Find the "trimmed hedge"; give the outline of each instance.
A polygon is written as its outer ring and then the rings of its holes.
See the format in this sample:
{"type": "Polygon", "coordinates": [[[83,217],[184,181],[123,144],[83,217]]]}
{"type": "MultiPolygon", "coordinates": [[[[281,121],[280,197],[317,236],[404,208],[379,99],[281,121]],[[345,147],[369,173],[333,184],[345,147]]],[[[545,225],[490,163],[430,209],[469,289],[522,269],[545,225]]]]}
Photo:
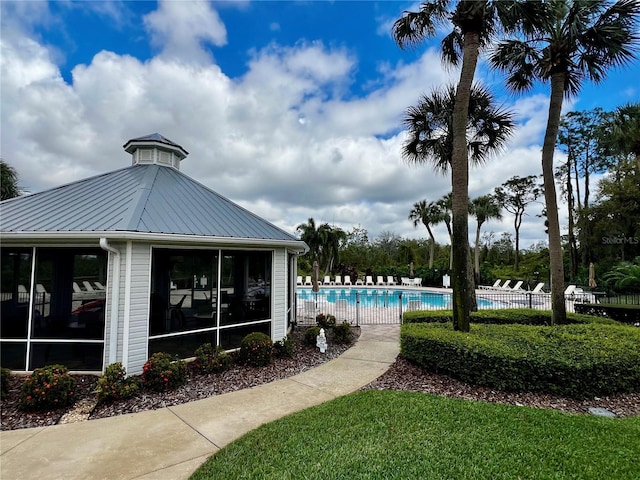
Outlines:
{"type": "MultiPolygon", "coordinates": [[[[516,309],[490,309],[471,312],[470,319],[470,323],[495,324],[510,324],[533,325],[543,326],[544,325],[551,325],[551,311],[522,308],[516,309]]],[[[452,321],[452,310],[419,310],[417,311],[409,311],[403,313],[403,323],[446,323],[452,321]]],[[[595,323],[611,325],[619,324],[614,320],[598,316],[567,312],[567,324],[582,324],[595,323]]]]}
{"type": "Polygon", "coordinates": [[[517,325],[492,325],[472,324],[470,333],[454,331],[451,324],[429,323],[415,324],[406,324],[401,327],[401,356],[429,370],[444,373],[467,382],[507,391],[542,391],[577,398],[589,398],[624,392],[640,392],[640,329],[622,325],[605,325],[596,323],[577,325],[566,325],[550,327],[517,325]]]}
{"type": "Polygon", "coordinates": [[[640,323],[640,305],[610,304],[576,304],[574,305],[576,312],[583,314],[605,317],[624,323],[631,324],[640,323]]]}

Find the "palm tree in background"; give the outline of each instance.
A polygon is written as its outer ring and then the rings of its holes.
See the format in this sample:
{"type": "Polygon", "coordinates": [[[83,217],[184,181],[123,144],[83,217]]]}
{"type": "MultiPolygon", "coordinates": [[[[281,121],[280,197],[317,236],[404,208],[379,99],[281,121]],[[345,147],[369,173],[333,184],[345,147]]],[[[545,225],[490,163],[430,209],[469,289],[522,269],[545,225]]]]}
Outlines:
{"type": "Polygon", "coordinates": [[[471,310],[471,299],[468,291],[471,283],[468,277],[469,249],[468,240],[468,190],[469,170],[467,150],[467,127],[472,88],[480,49],[489,45],[498,25],[509,29],[518,25],[519,18],[526,14],[520,7],[526,3],[512,2],[465,0],[454,2],[447,0],[431,0],[422,3],[418,12],[405,12],[394,24],[392,31],[393,38],[401,48],[420,45],[426,38],[435,37],[438,27],[452,24],[453,30],[441,41],[441,56],[446,65],[461,66],[451,121],[452,145],[451,165],[453,228],[454,241],[453,246],[453,328],[469,332],[469,314],[471,310]]]}
{"type": "Polygon", "coordinates": [[[429,251],[429,269],[433,268],[433,263],[435,251],[435,239],[431,227],[443,221],[443,216],[442,211],[436,202],[427,202],[426,200],[422,200],[413,204],[413,207],[409,214],[408,218],[413,224],[414,228],[417,228],[418,224],[421,223],[426,227],[430,238],[429,251]]]}
{"type": "Polygon", "coordinates": [[[319,266],[324,269],[324,276],[333,270],[333,266],[339,262],[339,249],[342,243],[346,241],[347,235],[342,229],[330,226],[327,222],[316,227],[316,223],[313,218],[309,218],[307,222],[300,224],[296,227],[296,231],[300,233],[300,239],[304,241],[309,247],[308,257],[312,265],[314,261],[318,261],[319,266]]]}
{"type": "Polygon", "coordinates": [[[476,218],[477,222],[474,252],[474,267],[476,283],[479,284],[480,280],[480,272],[479,251],[481,228],[484,223],[493,219],[500,220],[502,216],[501,212],[502,206],[493,195],[488,194],[476,198],[471,201],[471,212],[476,218]]]}
{"type": "Polygon", "coordinates": [[[0,158],[0,200],[5,200],[20,196],[21,194],[21,190],[18,183],[18,175],[17,171],[3,160],[0,158]]]}
{"type": "Polygon", "coordinates": [[[566,308],[564,296],[564,277],[560,230],[553,164],[555,148],[564,97],[577,95],[585,79],[597,83],[604,79],[607,70],[613,67],[625,65],[634,59],[639,38],[637,28],[640,3],[636,0],[621,0],[613,3],[602,0],[574,1],[552,0],[547,2],[529,1],[540,13],[533,23],[530,18],[523,18],[522,37],[501,41],[491,56],[490,61],[493,67],[507,73],[506,86],[516,92],[529,90],[537,79],[550,84],[551,91],[548,118],[542,153],[542,168],[546,209],[548,221],[552,308],[552,323],[564,323],[566,316],[566,308]]]}
{"type": "Polygon", "coordinates": [[[631,103],[617,108],[613,115],[612,121],[606,126],[607,130],[607,147],[612,153],[616,153],[624,155],[633,155],[636,165],[637,172],[640,174],[640,103],[631,103]]]}

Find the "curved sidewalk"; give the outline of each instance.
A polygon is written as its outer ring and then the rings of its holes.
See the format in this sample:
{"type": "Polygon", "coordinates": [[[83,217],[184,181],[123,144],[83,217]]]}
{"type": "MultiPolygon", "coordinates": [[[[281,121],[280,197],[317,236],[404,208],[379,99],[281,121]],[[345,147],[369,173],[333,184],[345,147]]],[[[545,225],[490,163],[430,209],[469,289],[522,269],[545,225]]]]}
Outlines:
{"type": "Polygon", "coordinates": [[[339,357],[318,367],[288,378],[260,386],[158,410],[63,425],[0,432],[0,479],[186,479],[212,454],[254,428],[287,415],[355,391],[377,378],[394,362],[399,350],[399,325],[362,325],[359,341],[339,357]]]}

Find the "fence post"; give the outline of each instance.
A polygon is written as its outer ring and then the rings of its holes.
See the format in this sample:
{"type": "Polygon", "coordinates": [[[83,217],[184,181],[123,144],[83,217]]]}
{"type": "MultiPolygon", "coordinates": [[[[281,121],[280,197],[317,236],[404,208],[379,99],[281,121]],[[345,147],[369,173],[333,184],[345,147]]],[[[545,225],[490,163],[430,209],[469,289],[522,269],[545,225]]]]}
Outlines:
{"type": "Polygon", "coordinates": [[[356,326],[360,327],[359,326],[360,308],[360,292],[356,291],[356,326]]]}
{"type": "Polygon", "coordinates": [[[531,292],[527,292],[529,303],[528,301],[529,305],[529,308],[532,309],[532,294],[531,292]]]}
{"type": "Polygon", "coordinates": [[[402,324],[403,317],[403,313],[402,308],[403,307],[402,300],[402,292],[399,292],[399,310],[400,318],[399,316],[400,324],[402,324]]]}

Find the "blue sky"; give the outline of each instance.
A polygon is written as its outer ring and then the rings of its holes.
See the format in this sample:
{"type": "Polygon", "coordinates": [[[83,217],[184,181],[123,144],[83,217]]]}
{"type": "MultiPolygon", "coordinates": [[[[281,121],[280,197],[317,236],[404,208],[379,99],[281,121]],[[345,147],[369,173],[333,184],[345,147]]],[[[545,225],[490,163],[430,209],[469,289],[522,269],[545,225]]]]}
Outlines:
{"type": "MultiPolygon", "coordinates": [[[[156,132],[185,147],[190,153],[181,169],[187,174],[290,232],[309,217],[350,230],[357,225],[367,228],[371,238],[386,230],[406,237],[426,237],[424,228],[415,230],[406,217],[413,203],[422,199],[437,200],[449,191],[449,179],[435,174],[428,166],[410,167],[400,158],[402,113],[424,93],[455,79],[457,71],[443,69],[438,56],[438,38],[414,50],[401,51],[389,36],[391,24],[406,9],[416,10],[417,2],[219,2],[169,1],[2,2],[1,58],[2,76],[2,158],[17,169],[23,186],[32,193],[127,165],[130,160],[121,147],[128,139],[156,132]]],[[[471,171],[470,196],[487,194],[510,177],[540,174],[540,152],[548,108],[547,87],[542,84],[525,96],[507,95],[501,87],[501,78],[481,63],[477,79],[490,86],[506,107],[516,111],[519,127],[506,151],[480,170],[471,171]]],[[[640,98],[640,61],[621,71],[612,71],[601,86],[586,84],[578,98],[565,102],[565,110],[601,107],[607,110],[640,98]]],[[[536,205],[521,228],[523,246],[545,239],[536,205]]],[[[486,230],[513,232],[508,214],[503,221],[488,224],[486,230]]],[[[437,241],[448,243],[443,225],[436,230],[437,241]]]]}

